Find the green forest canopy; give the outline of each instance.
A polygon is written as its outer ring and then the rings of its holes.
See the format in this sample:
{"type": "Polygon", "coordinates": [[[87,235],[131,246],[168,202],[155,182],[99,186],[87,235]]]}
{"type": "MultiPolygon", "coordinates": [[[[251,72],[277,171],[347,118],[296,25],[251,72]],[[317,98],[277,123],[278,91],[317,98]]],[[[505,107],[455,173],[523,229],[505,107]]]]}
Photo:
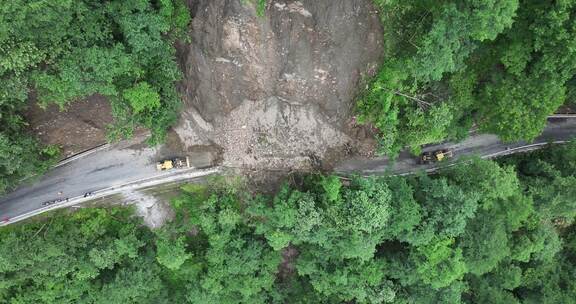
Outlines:
{"type": "Polygon", "coordinates": [[[461,303],[496,304],[530,303],[539,304],[576,303],[576,227],[574,223],[576,212],[576,142],[566,145],[495,161],[476,160],[431,176],[360,178],[344,183],[337,177],[307,176],[295,184],[283,186],[274,196],[250,193],[244,188],[214,182],[212,186],[190,185],[182,188],[186,192],[172,202],[177,216],[170,224],[154,231],[146,229],[127,208],[84,209],[68,214],[64,212],[0,229],[0,302],[5,303],[391,303],[461,303]]]}
{"type": "MultiPolygon", "coordinates": [[[[448,139],[462,139],[476,122],[482,131],[497,134],[506,141],[534,139],[545,126],[546,117],[564,103],[574,103],[576,78],[575,27],[575,1],[503,0],[423,1],[373,0],[379,11],[384,28],[385,59],[380,71],[359,97],[357,105],[360,121],[373,123],[379,130],[380,152],[393,156],[407,146],[417,153],[421,145],[448,139]]],[[[32,1],[17,0],[4,3],[0,8],[0,152],[0,194],[12,188],[15,183],[45,170],[57,155],[57,149],[42,147],[26,131],[26,123],[22,117],[30,91],[34,90],[40,105],[56,104],[62,107],[93,94],[105,95],[111,103],[115,122],[108,132],[111,139],[129,137],[138,125],[152,130],[151,144],[162,141],[167,128],[176,121],[180,100],[174,84],[182,76],[175,61],[174,39],[184,36],[191,15],[182,0],[32,1]]],[[[264,0],[253,0],[260,16],[270,4],[264,0]]]]}
{"type": "Polygon", "coordinates": [[[576,63],[576,1],[506,0],[470,0],[426,1],[374,0],[380,12],[385,34],[385,59],[380,71],[360,97],[357,106],[362,121],[371,122],[380,130],[379,140],[381,152],[393,156],[407,145],[416,153],[421,145],[449,139],[464,138],[475,122],[481,131],[496,134],[506,141],[531,140],[540,134],[546,123],[546,118],[564,103],[574,102],[576,63]]]}
{"type": "Polygon", "coordinates": [[[80,1],[62,0],[15,0],[5,1],[0,6],[0,195],[20,181],[46,169],[57,154],[56,148],[43,148],[27,132],[22,114],[26,109],[29,92],[34,89],[39,105],[58,104],[62,109],[71,103],[94,94],[104,95],[111,103],[115,122],[109,131],[109,138],[114,139],[130,136],[136,126],[144,126],[152,131],[151,143],[157,143],[163,139],[167,129],[176,121],[181,98],[175,88],[175,82],[180,79],[181,73],[175,61],[175,50],[171,43],[184,33],[190,20],[189,11],[181,0],[118,0],[104,1],[84,0],[80,1]]]}

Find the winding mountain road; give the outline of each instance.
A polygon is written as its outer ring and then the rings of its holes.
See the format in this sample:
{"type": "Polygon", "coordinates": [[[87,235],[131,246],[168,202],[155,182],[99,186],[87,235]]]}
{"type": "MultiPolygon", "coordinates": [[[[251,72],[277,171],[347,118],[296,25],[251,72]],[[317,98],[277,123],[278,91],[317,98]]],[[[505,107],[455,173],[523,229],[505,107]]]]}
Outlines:
{"type": "MultiPolygon", "coordinates": [[[[153,148],[148,147],[140,140],[136,139],[131,141],[101,147],[88,154],[65,161],[39,179],[24,185],[0,199],[0,226],[9,224],[52,209],[73,205],[99,197],[107,196],[131,190],[218,173],[218,168],[202,170],[212,165],[211,154],[205,153],[189,154],[193,168],[161,172],[156,171],[154,162],[169,157],[178,156],[178,152],[170,151],[164,146],[153,148]],[[58,203],[47,205],[42,203],[59,199],[58,203]],[[93,196],[85,198],[84,193],[93,192],[93,196]]],[[[495,135],[474,135],[460,143],[445,143],[426,147],[423,151],[431,151],[443,148],[451,148],[455,154],[454,162],[463,156],[476,155],[487,158],[537,148],[550,142],[564,142],[576,136],[576,119],[564,118],[551,118],[543,134],[531,143],[522,142],[511,144],[502,143],[495,135]]],[[[408,174],[421,170],[434,171],[439,164],[419,165],[416,158],[405,151],[392,165],[386,158],[364,159],[360,158],[347,160],[335,168],[336,173],[345,174],[359,174],[366,175],[391,173],[400,174],[408,174]]],[[[451,163],[440,163],[442,167],[451,163]]]]}
{"type": "Polygon", "coordinates": [[[212,159],[210,153],[198,153],[190,155],[192,168],[160,172],[156,170],[155,163],[159,160],[179,156],[178,152],[171,151],[165,146],[150,148],[143,142],[143,138],[138,138],[133,140],[127,141],[97,149],[87,155],[62,162],[41,178],[23,185],[0,199],[0,225],[14,222],[41,212],[95,198],[122,192],[127,189],[142,188],[186,178],[191,178],[213,173],[211,170],[200,170],[211,166],[212,159]],[[94,194],[86,199],[83,195],[90,192],[94,194]],[[53,204],[45,204],[51,201],[59,201],[53,204]]]}
{"type": "Polygon", "coordinates": [[[422,151],[433,151],[441,149],[449,149],[454,151],[454,157],[451,161],[427,165],[422,165],[418,163],[418,159],[406,151],[401,153],[398,159],[392,163],[385,157],[371,158],[355,158],[347,160],[336,167],[335,172],[342,174],[374,175],[391,173],[399,175],[404,175],[412,173],[419,170],[423,170],[429,172],[433,171],[440,167],[446,166],[458,161],[459,158],[475,155],[485,158],[489,158],[537,149],[549,143],[560,143],[568,141],[576,137],[576,115],[567,116],[567,114],[559,117],[551,116],[548,121],[548,125],[540,136],[530,143],[522,141],[514,143],[505,143],[499,140],[496,135],[484,134],[473,135],[461,142],[456,143],[448,142],[425,147],[422,151]]]}

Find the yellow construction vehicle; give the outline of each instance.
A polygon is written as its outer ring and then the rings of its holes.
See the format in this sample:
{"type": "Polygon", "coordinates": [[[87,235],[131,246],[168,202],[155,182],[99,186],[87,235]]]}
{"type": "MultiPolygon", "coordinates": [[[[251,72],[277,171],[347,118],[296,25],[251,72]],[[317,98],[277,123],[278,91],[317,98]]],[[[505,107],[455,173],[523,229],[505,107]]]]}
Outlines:
{"type": "Polygon", "coordinates": [[[444,149],[440,150],[439,150],[421,153],[420,162],[422,164],[429,164],[431,163],[440,161],[454,157],[453,156],[453,150],[444,149]]]}
{"type": "Polygon", "coordinates": [[[178,158],[168,159],[157,162],[156,167],[158,171],[162,171],[169,170],[176,168],[177,169],[186,168],[190,168],[190,162],[189,157],[181,158],[176,157],[178,158]]]}

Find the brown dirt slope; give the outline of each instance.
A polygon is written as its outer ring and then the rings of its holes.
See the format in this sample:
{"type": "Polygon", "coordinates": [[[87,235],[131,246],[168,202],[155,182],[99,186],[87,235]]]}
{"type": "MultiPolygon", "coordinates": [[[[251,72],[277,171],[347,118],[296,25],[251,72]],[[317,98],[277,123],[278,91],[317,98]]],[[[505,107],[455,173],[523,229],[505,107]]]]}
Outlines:
{"type": "Polygon", "coordinates": [[[83,100],[71,103],[63,112],[55,105],[51,105],[44,109],[40,108],[36,103],[33,94],[30,99],[29,108],[26,114],[26,118],[30,125],[32,132],[38,136],[43,143],[58,145],[62,150],[62,157],[67,157],[102,144],[106,142],[106,126],[112,122],[111,108],[105,98],[99,95],[94,95],[83,100]]]}
{"type": "Polygon", "coordinates": [[[224,165],[252,168],[276,168],[299,169],[321,165],[328,154],[331,159],[341,151],[347,151],[349,146],[359,146],[350,127],[353,99],[359,84],[365,75],[374,73],[382,53],[382,28],[370,0],[270,0],[265,18],[256,17],[254,6],[247,1],[235,0],[198,0],[189,2],[195,11],[192,26],[191,43],[177,46],[185,78],[181,86],[186,106],[180,123],[175,130],[188,148],[216,145],[222,148],[224,165]]]}

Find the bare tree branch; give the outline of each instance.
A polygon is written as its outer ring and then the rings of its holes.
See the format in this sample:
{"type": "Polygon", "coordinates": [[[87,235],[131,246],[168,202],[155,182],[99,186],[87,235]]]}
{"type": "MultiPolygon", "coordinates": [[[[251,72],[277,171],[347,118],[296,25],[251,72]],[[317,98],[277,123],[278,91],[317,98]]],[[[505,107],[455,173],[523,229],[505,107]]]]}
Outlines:
{"type": "Polygon", "coordinates": [[[39,229],[32,237],[33,240],[43,229],[48,223],[47,222],[43,224],[39,229]]]}
{"type": "Polygon", "coordinates": [[[420,104],[423,104],[427,106],[431,106],[431,103],[425,101],[409,95],[403,93],[396,90],[392,90],[388,89],[392,92],[397,95],[402,96],[417,102],[420,104]]]}

